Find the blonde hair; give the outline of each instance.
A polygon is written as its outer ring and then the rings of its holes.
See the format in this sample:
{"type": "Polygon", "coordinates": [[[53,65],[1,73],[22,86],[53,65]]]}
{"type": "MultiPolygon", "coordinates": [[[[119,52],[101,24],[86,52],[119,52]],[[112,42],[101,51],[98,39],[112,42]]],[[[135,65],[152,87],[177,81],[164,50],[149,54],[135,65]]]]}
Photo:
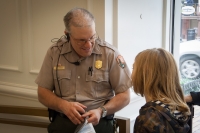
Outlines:
{"type": "Polygon", "coordinates": [[[141,96],[148,95],[151,99],[152,100],[159,100],[171,106],[172,107],[172,111],[176,109],[177,109],[183,112],[190,112],[188,107],[186,103],[185,102],[184,97],[181,86],[180,87],[179,75],[176,63],[172,55],[172,54],[161,48],[155,48],[151,49],[148,49],[141,52],[136,56],[134,66],[134,76],[132,73],[132,78],[134,91],[136,94],[140,94],[141,96]]]}

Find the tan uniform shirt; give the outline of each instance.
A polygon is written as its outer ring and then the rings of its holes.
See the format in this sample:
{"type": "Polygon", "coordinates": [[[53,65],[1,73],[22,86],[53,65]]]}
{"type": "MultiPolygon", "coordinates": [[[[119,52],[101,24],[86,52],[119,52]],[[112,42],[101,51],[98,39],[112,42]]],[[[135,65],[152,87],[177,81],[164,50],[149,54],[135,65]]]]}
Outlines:
{"type": "Polygon", "coordinates": [[[104,41],[97,39],[91,56],[84,58],[80,58],[69,43],[64,40],[58,43],[51,46],[48,50],[39,74],[35,82],[40,86],[48,89],[55,92],[56,95],[60,97],[61,96],[68,101],[74,101],[79,102],[87,106],[87,110],[93,109],[103,105],[106,101],[110,99],[115,95],[119,93],[123,92],[130,88],[132,85],[130,76],[130,72],[124,61],[125,66],[124,68],[118,63],[116,59],[119,54],[118,50],[104,41]],[[75,62],[80,60],[80,65],[75,65],[69,62],[75,62]],[[56,67],[58,63],[58,67],[56,67]]]}

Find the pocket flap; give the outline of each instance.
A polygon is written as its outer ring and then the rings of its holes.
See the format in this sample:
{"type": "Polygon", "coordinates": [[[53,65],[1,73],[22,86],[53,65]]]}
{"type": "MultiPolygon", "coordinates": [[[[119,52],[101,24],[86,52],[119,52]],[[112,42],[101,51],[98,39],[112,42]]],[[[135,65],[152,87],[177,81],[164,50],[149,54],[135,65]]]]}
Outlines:
{"type": "Polygon", "coordinates": [[[87,74],[86,75],[86,81],[93,81],[99,83],[100,82],[104,82],[102,81],[108,82],[109,80],[108,72],[100,73],[99,72],[97,73],[93,72],[92,76],[87,74]]]}
{"type": "Polygon", "coordinates": [[[54,79],[57,79],[58,76],[58,80],[61,80],[61,79],[71,79],[71,70],[59,70],[57,71],[57,75],[56,75],[56,71],[54,71],[54,79]],[[57,75],[59,75],[57,76],[57,75]]]}

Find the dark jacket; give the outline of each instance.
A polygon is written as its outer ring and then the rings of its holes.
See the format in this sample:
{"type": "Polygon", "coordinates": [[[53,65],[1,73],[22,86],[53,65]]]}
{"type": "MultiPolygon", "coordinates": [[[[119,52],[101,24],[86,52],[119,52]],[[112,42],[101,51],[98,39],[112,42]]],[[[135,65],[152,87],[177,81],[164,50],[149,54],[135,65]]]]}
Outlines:
{"type": "Polygon", "coordinates": [[[141,108],[139,113],[140,113],[135,122],[134,129],[134,133],[186,133],[188,132],[190,128],[187,123],[189,117],[185,117],[187,118],[183,120],[178,119],[170,113],[170,111],[163,107],[159,105],[154,102],[148,102],[142,107],[141,108]]]}
{"type": "Polygon", "coordinates": [[[192,99],[192,103],[195,105],[199,105],[200,107],[200,92],[190,92],[192,99]]]}

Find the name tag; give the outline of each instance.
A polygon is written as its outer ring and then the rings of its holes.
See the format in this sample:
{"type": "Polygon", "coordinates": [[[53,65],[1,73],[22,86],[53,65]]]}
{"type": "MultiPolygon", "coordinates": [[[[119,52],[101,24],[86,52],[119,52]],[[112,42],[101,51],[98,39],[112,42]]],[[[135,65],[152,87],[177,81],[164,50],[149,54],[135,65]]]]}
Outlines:
{"type": "Polygon", "coordinates": [[[55,66],[54,69],[55,71],[56,69],[57,68],[57,70],[64,70],[65,68],[65,66],[60,66],[56,67],[55,66]]]}

